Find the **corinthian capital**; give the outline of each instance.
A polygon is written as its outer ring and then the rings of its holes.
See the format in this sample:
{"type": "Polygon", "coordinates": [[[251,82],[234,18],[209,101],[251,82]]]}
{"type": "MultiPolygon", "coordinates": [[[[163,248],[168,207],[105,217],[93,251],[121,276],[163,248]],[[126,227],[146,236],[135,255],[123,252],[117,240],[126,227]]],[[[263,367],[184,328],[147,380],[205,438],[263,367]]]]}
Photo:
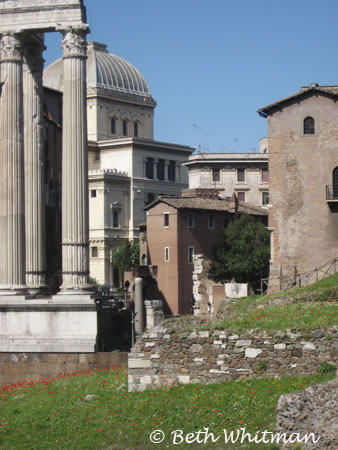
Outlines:
{"type": "Polygon", "coordinates": [[[1,35],[0,42],[0,61],[22,61],[22,45],[19,39],[17,34],[11,33],[6,33],[1,35]]]}
{"type": "Polygon", "coordinates": [[[87,32],[87,29],[77,29],[69,28],[65,30],[64,29],[63,34],[64,38],[62,42],[62,45],[64,53],[64,58],[71,57],[86,57],[87,49],[87,45],[85,37],[87,32]]]}

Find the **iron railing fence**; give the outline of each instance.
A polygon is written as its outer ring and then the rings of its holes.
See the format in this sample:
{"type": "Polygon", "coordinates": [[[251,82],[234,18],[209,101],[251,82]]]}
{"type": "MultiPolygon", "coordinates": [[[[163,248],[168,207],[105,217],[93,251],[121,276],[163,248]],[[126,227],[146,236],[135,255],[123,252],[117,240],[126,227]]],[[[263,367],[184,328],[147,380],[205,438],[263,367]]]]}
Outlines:
{"type": "Polygon", "coordinates": [[[338,185],[327,185],[326,188],[326,200],[338,200],[338,185]]]}
{"type": "Polygon", "coordinates": [[[261,279],[261,292],[264,296],[269,290],[274,291],[278,291],[288,289],[303,287],[313,283],[333,274],[337,272],[338,268],[338,258],[335,258],[321,266],[311,271],[303,273],[297,273],[296,269],[294,275],[288,275],[270,278],[261,279]]]}

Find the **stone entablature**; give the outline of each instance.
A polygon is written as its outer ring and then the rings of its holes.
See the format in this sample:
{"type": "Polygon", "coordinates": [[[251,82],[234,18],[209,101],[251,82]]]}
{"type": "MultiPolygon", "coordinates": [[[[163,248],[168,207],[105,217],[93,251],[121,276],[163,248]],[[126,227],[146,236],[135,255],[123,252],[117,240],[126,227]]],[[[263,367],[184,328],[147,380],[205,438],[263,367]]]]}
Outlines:
{"type": "Polygon", "coordinates": [[[35,0],[34,2],[30,0],[9,0],[0,2],[0,13],[4,20],[0,24],[0,34],[10,31],[14,32],[31,31],[55,31],[63,29],[67,27],[75,27],[82,26],[86,19],[86,15],[82,0],[47,0],[35,0]]]}
{"type": "Polygon", "coordinates": [[[240,379],[307,374],[312,375],[316,373],[322,362],[326,361],[332,363],[337,362],[338,352],[338,327],[331,327],[328,331],[316,330],[306,335],[296,331],[284,333],[280,332],[274,335],[260,331],[242,334],[218,330],[213,332],[207,331],[188,332],[176,334],[166,329],[153,330],[149,333],[145,333],[136,343],[129,354],[128,371],[128,379],[129,391],[142,391],[148,388],[177,384],[200,383],[204,384],[225,382],[234,379],[240,379]]]}

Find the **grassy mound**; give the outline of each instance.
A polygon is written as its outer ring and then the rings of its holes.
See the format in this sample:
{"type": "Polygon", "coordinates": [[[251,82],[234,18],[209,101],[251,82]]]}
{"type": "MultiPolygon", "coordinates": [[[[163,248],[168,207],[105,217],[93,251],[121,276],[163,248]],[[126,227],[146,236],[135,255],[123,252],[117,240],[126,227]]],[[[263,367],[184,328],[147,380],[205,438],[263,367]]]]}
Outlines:
{"type": "Polygon", "coordinates": [[[259,329],[270,331],[293,329],[302,330],[312,330],[316,328],[326,329],[338,323],[338,272],[336,274],[306,287],[278,292],[267,296],[251,296],[236,300],[230,300],[223,305],[213,321],[202,320],[195,317],[185,317],[169,319],[164,323],[164,327],[173,328],[177,330],[184,330],[201,329],[205,330],[220,329],[225,329],[237,331],[242,331],[254,329],[259,329]]]}

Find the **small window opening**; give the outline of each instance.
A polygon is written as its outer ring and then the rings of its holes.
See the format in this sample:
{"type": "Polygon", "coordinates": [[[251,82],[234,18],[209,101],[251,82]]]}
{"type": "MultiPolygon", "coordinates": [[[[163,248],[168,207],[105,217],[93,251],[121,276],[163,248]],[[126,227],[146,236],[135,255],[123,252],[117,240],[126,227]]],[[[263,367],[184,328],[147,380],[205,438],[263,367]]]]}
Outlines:
{"type": "Polygon", "coordinates": [[[214,215],[209,215],[208,218],[208,228],[210,229],[214,229],[215,227],[215,219],[214,215]]]}
{"type": "Polygon", "coordinates": [[[269,203],[269,192],[262,192],[262,205],[268,205],[269,203]]]}
{"type": "Polygon", "coordinates": [[[220,180],[220,169],[213,169],[212,172],[212,181],[215,182],[219,182],[220,180]]]}
{"type": "Polygon", "coordinates": [[[309,116],[304,119],[304,134],[314,134],[315,132],[315,123],[313,118],[309,116]]]}
{"type": "Polygon", "coordinates": [[[169,227],[169,215],[170,214],[166,213],[164,215],[164,225],[165,227],[169,227]]]}
{"type": "Polygon", "coordinates": [[[188,217],[188,228],[194,228],[194,216],[193,214],[189,214],[188,217]]]}
{"type": "Polygon", "coordinates": [[[116,134],[116,122],[115,118],[112,118],[111,121],[111,132],[112,134],[116,134]]]}
{"type": "Polygon", "coordinates": [[[91,189],[91,197],[94,198],[97,196],[97,191],[93,189],[92,191],[91,189]]]}
{"type": "Polygon", "coordinates": [[[91,252],[91,256],[94,257],[98,257],[98,247],[92,247],[91,252]]]}
{"type": "Polygon", "coordinates": [[[245,192],[238,192],[237,195],[239,201],[245,202],[245,192]]]}
{"type": "Polygon", "coordinates": [[[194,247],[188,247],[188,262],[189,264],[193,264],[194,251],[194,247]]]}
{"type": "Polygon", "coordinates": [[[122,130],[123,132],[123,136],[127,136],[127,120],[123,120],[123,128],[122,126],[123,130],[122,130]]]}
{"type": "Polygon", "coordinates": [[[237,169],[237,181],[240,182],[244,182],[245,180],[245,169],[237,169]]]}
{"type": "Polygon", "coordinates": [[[137,122],[135,122],[134,125],[134,137],[138,137],[138,135],[139,127],[137,122]]]}
{"type": "Polygon", "coordinates": [[[119,215],[117,211],[114,211],[113,214],[113,226],[114,228],[118,228],[119,226],[119,215]]]}

